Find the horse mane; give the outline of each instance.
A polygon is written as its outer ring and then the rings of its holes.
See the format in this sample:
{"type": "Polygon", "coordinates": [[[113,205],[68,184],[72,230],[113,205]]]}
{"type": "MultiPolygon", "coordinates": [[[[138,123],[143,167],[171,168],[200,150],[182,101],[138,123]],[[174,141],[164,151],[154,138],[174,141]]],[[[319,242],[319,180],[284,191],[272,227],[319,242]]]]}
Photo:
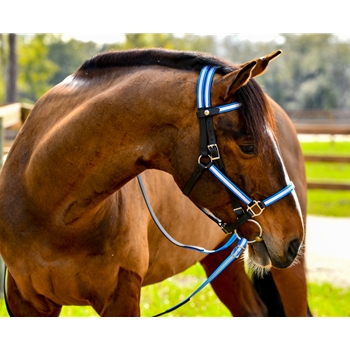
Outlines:
{"type": "MultiPolygon", "coordinates": [[[[236,70],[237,66],[228,61],[210,54],[199,52],[168,50],[166,49],[155,48],[153,49],[134,49],[118,51],[113,51],[101,53],[84,62],[74,75],[76,77],[84,77],[86,73],[99,72],[103,70],[120,67],[157,65],[172,68],[199,72],[203,66],[218,66],[217,73],[224,75],[236,70]]],[[[254,79],[250,79],[248,83],[240,88],[236,93],[235,100],[242,103],[242,107],[239,112],[245,128],[248,135],[258,142],[264,139],[266,131],[266,122],[275,134],[276,129],[273,109],[267,99],[262,89],[254,79]]]]}

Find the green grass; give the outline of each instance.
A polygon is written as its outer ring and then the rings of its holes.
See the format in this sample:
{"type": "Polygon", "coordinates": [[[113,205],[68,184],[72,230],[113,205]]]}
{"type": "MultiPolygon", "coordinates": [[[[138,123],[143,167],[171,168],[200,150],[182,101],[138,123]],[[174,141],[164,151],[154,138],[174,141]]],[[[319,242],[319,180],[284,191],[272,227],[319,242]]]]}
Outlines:
{"type": "Polygon", "coordinates": [[[314,317],[350,317],[350,288],[341,288],[333,286],[329,283],[317,284],[309,283],[308,287],[309,305],[314,317]]]}
{"type": "Polygon", "coordinates": [[[338,191],[324,190],[315,189],[311,190],[308,190],[307,195],[308,205],[307,209],[308,215],[326,216],[335,217],[350,217],[350,191],[338,191]]]}
{"type": "MultiPolygon", "coordinates": [[[[205,274],[203,269],[198,263],[183,273],[157,284],[142,288],[141,304],[141,316],[146,317],[150,317],[167,309],[175,305],[193,292],[196,287],[205,279],[205,274]]],[[[335,287],[327,283],[320,284],[308,283],[308,294],[310,309],[315,317],[345,317],[350,316],[350,288],[343,288],[335,287]]],[[[231,315],[227,308],[220,302],[210,285],[208,285],[184,306],[162,317],[230,317],[231,315]]],[[[61,317],[97,317],[96,312],[90,307],[65,306],[62,310],[61,317]]],[[[0,316],[4,317],[8,316],[5,307],[4,301],[0,299],[0,316]]]]}
{"type": "MultiPolygon", "coordinates": [[[[172,277],[160,283],[142,288],[141,300],[141,315],[146,317],[155,315],[166,310],[182,301],[190,295],[206,278],[203,268],[198,263],[181,274],[172,277]]],[[[210,285],[208,285],[191,299],[191,300],[178,309],[164,316],[173,317],[179,317],[183,316],[192,317],[198,316],[205,317],[226,317],[231,315],[227,308],[221,303],[210,285]]]]}
{"type": "MultiPolygon", "coordinates": [[[[350,192],[344,190],[340,191],[313,189],[308,191],[307,195],[308,201],[308,207],[307,211],[309,215],[316,215],[338,217],[350,217],[350,192]]],[[[331,163],[305,162],[307,181],[316,181],[350,183],[350,164],[338,163],[331,163]]],[[[350,142],[302,142],[301,146],[304,154],[321,155],[350,155],[350,142]]]]}
{"type": "Polygon", "coordinates": [[[342,163],[329,163],[323,162],[325,163],[315,162],[305,162],[306,172],[307,179],[311,180],[318,180],[330,182],[346,182],[350,183],[350,164],[342,163]]]}
{"type": "Polygon", "coordinates": [[[327,142],[301,142],[301,146],[304,154],[314,155],[350,155],[350,142],[336,142],[331,141],[327,142]]]}

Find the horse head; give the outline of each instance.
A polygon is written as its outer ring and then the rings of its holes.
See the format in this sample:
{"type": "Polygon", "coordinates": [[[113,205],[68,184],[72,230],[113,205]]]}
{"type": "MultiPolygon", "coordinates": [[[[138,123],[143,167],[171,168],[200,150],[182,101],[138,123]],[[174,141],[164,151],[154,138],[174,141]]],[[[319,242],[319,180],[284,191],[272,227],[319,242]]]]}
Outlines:
{"type": "MultiPolygon", "coordinates": [[[[193,164],[186,175],[188,182],[184,184],[183,172],[179,185],[196,205],[205,208],[225,223],[235,223],[239,218],[237,210],[232,208],[232,196],[210,171],[203,171],[220,160],[227,179],[257,203],[278,193],[283,189],[289,189],[284,197],[265,208],[263,204],[251,209],[239,199],[240,207],[245,211],[252,210],[254,219],[245,220],[237,229],[237,234],[241,235],[253,243],[249,245],[248,255],[253,264],[263,267],[287,268],[296,260],[304,239],[304,228],[299,203],[295,193],[289,185],[290,181],[281,157],[275,133],[273,110],[262,90],[253,78],[264,73],[270,61],[280,55],[281,50],[267,56],[250,61],[226,74],[212,73],[212,80],[204,89],[211,90],[211,96],[203,98],[211,99],[206,107],[198,110],[200,129],[200,154],[187,155],[188,164],[193,164]],[[202,145],[206,137],[208,140],[206,146],[209,150],[208,153],[202,145]],[[213,118],[205,121],[207,115],[213,118]],[[197,161],[197,170],[193,173],[197,161]],[[210,147],[215,149],[212,154],[210,147]]],[[[180,147],[181,156],[184,157],[184,149],[180,147]]],[[[198,126],[193,135],[198,132],[198,126]]]]}

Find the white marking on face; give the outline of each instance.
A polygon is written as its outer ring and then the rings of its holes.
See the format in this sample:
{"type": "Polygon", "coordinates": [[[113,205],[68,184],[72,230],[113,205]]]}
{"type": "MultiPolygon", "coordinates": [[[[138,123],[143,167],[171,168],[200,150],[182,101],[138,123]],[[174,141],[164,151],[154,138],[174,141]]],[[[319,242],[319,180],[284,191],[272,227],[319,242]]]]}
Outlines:
{"type": "MultiPolygon", "coordinates": [[[[276,140],[272,131],[270,128],[267,128],[268,133],[271,139],[276,153],[281,163],[283,170],[286,183],[287,185],[290,181],[291,182],[287,171],[284,164],[283,159],[278,148],[276,140]]],[[[296,207],[299,213],[302,222],[302,213],[299,201],[295,191],[294,189],[291,193],[294,199],[296,207]]]]}

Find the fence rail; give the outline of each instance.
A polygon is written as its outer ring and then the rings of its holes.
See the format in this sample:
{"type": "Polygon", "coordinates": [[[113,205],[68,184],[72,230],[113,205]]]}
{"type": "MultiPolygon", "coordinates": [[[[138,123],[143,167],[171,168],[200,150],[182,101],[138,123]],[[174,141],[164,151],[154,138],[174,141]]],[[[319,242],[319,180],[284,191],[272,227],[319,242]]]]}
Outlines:
{"type": "MultiPolygon", "coordinates": [[[[309,180],[307,184],[307,189],[316,189],[337,190],[350,190],[350,183],[329,182],[315,181],[309,180]]],[[[343,163],[350,164],[350,156],[339,156],[317,155],[304,155],[304,160],[310,162],[319,162],[324,163],[322,162],[333,163],[343,163]]]]}
{"type": "MultiPolygon", "coordinates": [[[[298,134],[313,134],[350,135],[350,112],[340,111],[324,111],[315,110],[311,111],[288,111],[298,134]]],[[[0,147],[6,155],[11,146],[4,144],[4,133],[6,128],[16,127],[20,128],[34,105],[20,103],[8,104],[0,107],[0,147]]],[[[350,157],[313,155],[304,155],[304,161],[315,162],[350,163],[350,157]]],[[[308,181],[308,188],[312,189],[316,188],[321,189],[350,190],[350,183],[331,183],[308,181]]],[[[0,157],[0,171],[2,167],[3,157],[0,157]]]]}
{"type": "Polygon", "coordinates": [[[326,135],[324,134],[335,135],[350,135],[350,124],[311,124],[313,123],[308,124],[294,123],[295,128],[298,134],[321,134],[326,135]]]}
{"type": "Polygon", "coordinates": [[[320,162],[339,163],[350,163],[350,157],[348,156],[337,156],[319,155],[304,155],[304,159],[305,161],[316,162],[320,162]]]}

